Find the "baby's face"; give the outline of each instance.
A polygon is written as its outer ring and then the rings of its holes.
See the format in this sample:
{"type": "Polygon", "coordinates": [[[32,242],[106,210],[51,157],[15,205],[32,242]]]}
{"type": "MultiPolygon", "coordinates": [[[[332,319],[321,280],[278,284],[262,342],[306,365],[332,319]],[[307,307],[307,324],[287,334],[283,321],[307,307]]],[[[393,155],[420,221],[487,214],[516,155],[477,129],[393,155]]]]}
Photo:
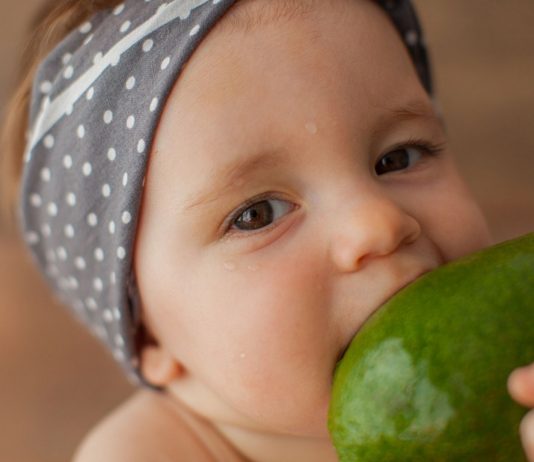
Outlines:
{"type": "Polygon", "coordinates": [[[492,243],[486,222],[459,174],[447,144],[437,157],[426,153],[424,148],[407,146],[417,139],[436,146],[446,142],[444,130],[419,80],[407,52],[389,19],[372,1],[322,2],[310,17],[251,28],[246,34],[235,30],[209,34],[186,67],[167,104],[151,155],[134,262],[146,318],[162,348],[186,369],[171,386],[185,401],[209,418],[259,428],[305,435],[325,436],[332,375],[338,357],[367,318],[395,292],[421,274],[492,243]]]}

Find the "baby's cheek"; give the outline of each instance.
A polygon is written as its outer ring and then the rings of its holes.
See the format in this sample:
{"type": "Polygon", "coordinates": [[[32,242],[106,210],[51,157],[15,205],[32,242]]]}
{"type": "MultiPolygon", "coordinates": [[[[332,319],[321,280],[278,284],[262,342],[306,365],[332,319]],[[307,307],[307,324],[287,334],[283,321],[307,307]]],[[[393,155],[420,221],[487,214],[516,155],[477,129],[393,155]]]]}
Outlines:
{"type": "Polygon", "coordinates": [[[453,175],[424,199],[428,201],[424,216],[421,216],[423,228],[431,241],[438,247],[446,262],[454,260],[487,247],[494,243],[487,221],[478,203],[462,179],[457,175],[453,175]]]}
{"type": "Polygon", "coordinates": [[[321,432],[324,427],[330,388],[331,362],[328,352],[333,349],[329,343],[328,301],[324,297],[325,291],[317,287],[317,272],[310,262],[301,261],[299,266],[292,266],[287,258],[285,271],[274,270],[267,266],[247,279],[250,297],[237,298],[233,310],[235,317],[232,322],[229,364],[225,370],[226,380],[235,382],[237,387],[229,391],[238,402],[249,412],[289,431],[302,433],[321,432]]]}

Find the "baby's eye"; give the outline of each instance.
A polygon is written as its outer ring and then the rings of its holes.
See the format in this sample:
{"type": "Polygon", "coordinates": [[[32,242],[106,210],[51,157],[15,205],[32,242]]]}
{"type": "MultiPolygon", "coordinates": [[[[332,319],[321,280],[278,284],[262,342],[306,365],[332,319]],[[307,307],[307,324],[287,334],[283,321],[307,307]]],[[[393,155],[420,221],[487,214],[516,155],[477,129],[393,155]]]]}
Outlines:
{"type": "Polygon", "coordinates": [[[268,226],[273,223],[286,213],[297,207],[287,201],[274,198],[264,198],[263,200],[253,199],[257,202],[252,202],[246,205],[235,213],[231,218],[229,223],[228,230],[236,229],[239,231],[254,231],[268,226]]]}
{"type": "Polygon", "coordinates": [[[378,175],[394,171],[407,169],[412,165],[421,161],[422,158],[427,157],[435,157],[443,150],[442,146],[433,144],[423,141],[412,141],[412,142],[396,148],[383,156],[375,166],[375,170],[378,175]]]}

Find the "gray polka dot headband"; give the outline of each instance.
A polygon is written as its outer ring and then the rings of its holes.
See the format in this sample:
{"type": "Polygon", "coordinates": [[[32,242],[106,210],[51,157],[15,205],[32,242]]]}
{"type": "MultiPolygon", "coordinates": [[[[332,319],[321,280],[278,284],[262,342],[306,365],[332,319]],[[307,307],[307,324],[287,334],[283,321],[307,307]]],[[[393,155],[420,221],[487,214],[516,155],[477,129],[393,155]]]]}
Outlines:
{"type": "MultiPolygon", "coordinates": [[[[166,100],[183,67],[203,38],[236,0],[128,0],[112,9],[100,11],[65,38],[40,65],[34,81],[30,109],[30,126],[21,184],[20,224],[26,242],[34,261],[57,296],[107,346],[133,383],[153,387],[140,375],[137,339],[140,329],[140,304],[132,266],[132,253],[148,158],[157,125],[166,100]]],[[[428,93],[432,94],[431,77],[423,38],[416,14],[409,0],[377,0],[393,21],[409,52],[421,81],[428,93]]]]}

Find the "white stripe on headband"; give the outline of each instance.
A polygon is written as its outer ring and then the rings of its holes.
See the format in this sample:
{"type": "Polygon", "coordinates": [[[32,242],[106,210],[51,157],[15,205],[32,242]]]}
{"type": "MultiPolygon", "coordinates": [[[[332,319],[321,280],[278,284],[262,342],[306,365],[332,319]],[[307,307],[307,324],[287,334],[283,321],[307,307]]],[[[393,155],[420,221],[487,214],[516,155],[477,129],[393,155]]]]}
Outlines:
{"type": "MultiPolygon", "coordinates": [[[[174,0],[170,3],[162,5],[154,15],[114,45],[103,57],[83,74],[69,87],[60,94],[51,102],[47,96],[30,133],[30,139],[23,161],[28,162],[31,158],[31,152],[44,136],[67,112],[74,104],[89,88],[109,66],[117,64],[122,54],[146,37],[158,29],[179,17],[182,20],[188,18],[192,10],[208,2],[210,0],[174,0]]],[[[214,0],[215,5],[219,0],[214,0]]]]}

